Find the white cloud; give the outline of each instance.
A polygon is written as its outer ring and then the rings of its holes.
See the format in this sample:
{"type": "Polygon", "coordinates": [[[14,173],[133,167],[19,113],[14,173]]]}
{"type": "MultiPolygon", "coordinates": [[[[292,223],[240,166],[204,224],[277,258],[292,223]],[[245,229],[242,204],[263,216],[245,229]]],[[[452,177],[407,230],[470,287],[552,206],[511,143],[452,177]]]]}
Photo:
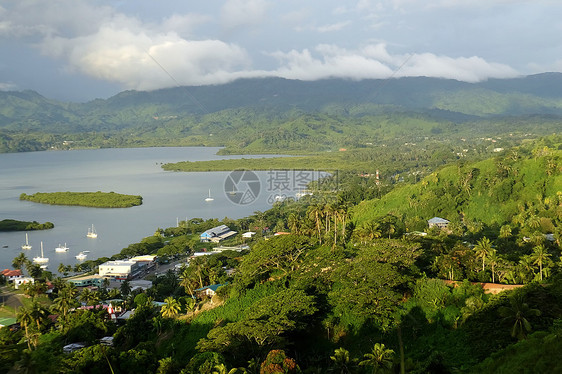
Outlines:
{"type": "Polygon", "coordinates": [[[16,90],[18,89],[17,85],[12,83],[6,82],[0,82],[0,91],[11,91],[16,90]]]}
{"type": "Polygon", "coordinates": [[[315,28],[317,31],[322,33],[327,32],[333,32],[341,30],[347,26],[352,22],[348,21],[345,21],[343,22],[339,22],[337,23],[320,26],[315,28]]]}
{"type": "Polygon", "coordinates": [[[232,29],[244,26],[248,26],[259,25],[266,20],[267,3],[263,0],[227,0],[221,10],[221,18],[222,24],[225,29],[232,29]]]}
{"type": "Polygon", "coordinates": [[[209,22],[212,18],[206,15],[192,14],[174,14],[169,17],[166,17],[163,21],[161,27],[162,31],[173,31],[183,36],[187,36],[192,34],[194,29],[198,26],[205,23],[209,22]]]}
{"type": "Polygon", "coordinates": [[[119,83],[130,89],[146,90],[174,86],[175,84],[190,85],[212,84],[225,79],[233,71],[244,69],[248,63],[248,57],[243,49],[235,45],[216,40],[192,41],[183,39],[175,33],[153,34],[136,30],[134,26],[130,28],[109,24],[101,27],[97,33],[80,38],[49,38],[43,45],[44,53],[67,60],[71,70],[81,72],[96,78],[119,83]]]}
{"type": "Polygon", "coordinates": [[[506,65],[497,63],[490,63],[481,58],[475,56],[467,58],[463,57],[457,58],[453,58],[445,56],[439,56],[429,53],[415,54],[411,56],[400,70],[396,74],[396,76],[422,76],[452,79],[469,82],[476,82],[492,78],[508,78],[518,76],[518,72],[506,65]]]}
{"type": "Polygon", "coordinates": [[[312,80],[335,77],[357,79],[381,79],[393,77],[422,76],[453,79],[470,82],[475,82],[491,78],[505,78],[519,75],[515,70],[506,65],[486,62],[484,59],[476,57],[464,58],[452,58],[445,56],[438,56],[429,53],[408,55],[393,55],[389,54],[384,44],[374,44],[355,50],[348,50],[332,45],[320,45],[315,48],[314,53],[307,49],[300,51],[293,50],[286,53],[279,51],[270,55],[278,59],[281,65],[274,73],[290,79],[312,80]]]}

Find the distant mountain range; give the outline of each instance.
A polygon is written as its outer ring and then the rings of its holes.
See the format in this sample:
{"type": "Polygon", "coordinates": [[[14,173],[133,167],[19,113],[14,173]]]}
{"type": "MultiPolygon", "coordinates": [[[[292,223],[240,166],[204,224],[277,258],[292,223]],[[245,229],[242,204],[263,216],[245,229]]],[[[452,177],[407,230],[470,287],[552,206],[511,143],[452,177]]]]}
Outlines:
{"type": "Polygon", "coordinates": [[[339,146],[352,147],[367,143],[395,139],[408,141],[406,136],[465,135],[469,129],[479,136],[510,133],[514,129],[523,134],[530,132],[538,136],[558,131],[562,126],[562,73],[545,73],[511,79],[495,79],[479,83],[472,83],[424,77],[357,81],[337,79],[302,81],[277,78],[243,79],[222,85],[208,86],[178,87],[147,92],[125,91],[107,99],[98,99],[84,103],[60,102],[46,98],[33,91],[0,92],[0,152],[6,152],[75,147],[119,147],[167,145],[224,145],[242,152],[287,151],[310,150],[312,144],[318,149],[332,149],[339,146]],[[471,126],[459,126],[471,122],[471,126]]]}
{"type": "Polygon", "coordinates": [[[479,83],[469,83],[452,80],[419,77],[381,80],[368,80],[356,81],[337,79],[313,81],[300,81],[277,78],[245,79],[222,85],[172,88],[147,92],[125,91],[105,100],[99,99],[85,103],[66,103],[48,99],[33,91],[13,92],[0,92],[0,128],[26,129],[73,132],[124,128],[152,122],[156,119],[206,115],[226,110],[242,108],[272,113],[285,113],[289,111],[322,113],[355,116],[380,113],[409,111],[430,113],[434,116],[457,120],[478,117],[531,115],[532,114],[562,116],[562,73],[545,73],[512,79],[494,79],[479,83]]]}

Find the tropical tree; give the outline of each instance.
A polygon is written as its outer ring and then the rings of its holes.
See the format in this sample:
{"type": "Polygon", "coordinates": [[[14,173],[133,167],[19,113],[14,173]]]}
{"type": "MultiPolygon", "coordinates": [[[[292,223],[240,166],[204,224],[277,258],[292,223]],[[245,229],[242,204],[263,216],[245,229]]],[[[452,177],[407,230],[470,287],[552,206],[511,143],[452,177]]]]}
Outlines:
{"type": "Polygon", "coordinates": [[[175,299],[172,297],[167,297],[164,301],[166,304],[162,306],[161,313],[162,317],[167,318],[172,318],[176,317],[179,313],[181,306],[179,302],[175,299]]]}
{"type": "Polygon", "coordinates": [[[380,238],[382,234],[379,225],[374,221],[366,221],[359,226],[357,230],[357,234],[361,239],[362,244],[368,242],[366,241],[371,241],[377,238],[380,238]]]}
{"type": "Polygon", "coordinates": [[[330,356],[331,362],[332,360],[334,367],[330,370],[342,374],[346,374],[351,372],[350,370],[354,361],[350,359],[349,351],[341,347],[334,351],[334,355],[330,356]]]}
{"type": "Polygon", "coordinates": [[[72,284],[68,283],[65,287],[60,290],[58,294],[58,297],[54,299],[54,309],[62,314],[63,319],[66,319],[68,313],[71,308],[75,305],[76,301],[77,290],[72,284]]]}
{"type": "Polygon", "coordinates": [[[30,325],[34,322],[34,318],[32,309],[30,308],[24,307],[20,307],[20,308],[17,315],[17,320],[24,329],[25,334],[28,347],[31,351],[30,336],[29,329],[30,325]]]}
{"type": "Polygon", "coordinates": [[[26,257],[25,253],[21,252],[19,255],[14,258],[12,262],[12,266],[16,269],[21,269],[24,267],[28,268],[27,267],[27,264],[32,262],[26,257]]]}
{"type": "Polygon", "coordinates": [[[198,285],[197,281],[194,276],[195,276],[195,273],[188,267],[183,267],[180,274],[180,286],[184,287],[187,295],[193,295],[194,293],[194,289],[196,289],[198,285]]]}
{"type": "Polygon", "coordinates": [[[323,208],[321,204],[318,204],[314,205],[310,205],[307,210],[307,215],[314,223],[317,234],[320,244],[322,243],[321,230],[322,222],[323,208]]]}
{"type": "Polygon", "coordinates": [[[95,291],[91,291],[87,288],[86,288],[80,293],[79,297],[80,301],[84,302],[87,305],[96,305],[100,302],[99,292],[95,291]]]}
{"type": "Polygon", "coordinates": [[[47,309],[40,304],[38,302],[34,301],[31,307],[31,312],[34,322],[36,323],[38,332],[41,331],[41,326],[43,322],[47,319],[49,314],[47,309]]]}
{"type": "Polygon", "coordinates": [[[477,258],[482,258],[482,271],[485,271],[485,266],[486,258],[490,252],[492,248],[492,244],[488,238],[484,236],[481,240],[479,240],[474,248],[475,253],[477,258]]]}
{"type": "Polygon", "coordinates": [[[537,309],[530,308],[527,303],[524,303],[522,296],[518,295],[510,298],[510,307],[502,306],[498,308],[498,312],[502,318],[503,317],[502,321],[508,321],[513,323],[511,331],[511,336],[520,340],[525,339],[528,332],[532,330],[531,324],[527,318],[534,316],[538,316],[542,313],[537,309]]]}
{"type": "Polygon", "coordinates": [[[500,259],[497,254],[497,251],[493,248],[492,247],[488,253],[488,260],[490,267],[491,265],[492,279],[492,283],[495,283],[495,269],[498,264],[500,260],[500,259]]]}
{"type": "Polygon", "coordinates": [[[292,234],[300,234],[300,222],[301,220],[299,216],[295,213],[290,213],[287,219],[288,226],[292,234]]]}
{"type": "Polygon", "coordinates": [[[128,296],[131,291],[131,289],[130,284],[128,280],[126,280],[121,284],[120,289],[121,293],[124,297],[128,296]]]}
{"type": "Polygon", "coordinates": [[[551,256],[543,245],[539,245],[535,246],[532,254],[531,255],[531,260],[534,262],[532,263],[539,266],[539,278],[542,282],[543,278],[543,268],[548,261],[550,256],[551,256]]]}
{"type": "Polygon", "coordinates": [[[393,365],[393,361],[394,351],[386,348],[384,344],[380,343],[376,343],[372,349],[371,353],[364,354],[364,359],[358,364],[361,366],[370,366],[373,368],[372,373],[374,374],[385,371],[391,369],[393,365]]]}
{"type": "Polygon", "coordinates": [[[499,237],[503,239],[506,239],[512,236],[512,230],[510,225],[503,225],[502,227],[501,225],[499,237]]]}

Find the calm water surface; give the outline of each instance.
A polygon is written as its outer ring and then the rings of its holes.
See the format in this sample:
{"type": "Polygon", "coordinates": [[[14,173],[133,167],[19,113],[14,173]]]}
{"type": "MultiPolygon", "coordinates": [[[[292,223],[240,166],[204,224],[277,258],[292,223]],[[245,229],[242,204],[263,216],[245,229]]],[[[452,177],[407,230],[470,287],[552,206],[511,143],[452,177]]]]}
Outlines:
{"type": "MultiPolygon", "coordinates": [[[[239,218],[270,207],[271,197],[264,192],[252,204],[238,205],[230,201],[224,187],[228,172],[187,173],[181,172],[166,172],[161,169],[161,163],[247,157],[248,158],[264,156],[217,156],[218,147],[182,147],[178,148],[149,148],[58,151],[0,154],[0,219],[8,218],[27,221],[52,222],[56,225],[53,230],[32,231],[28,233],[32,249],[24,251],[30,259],[40,254],[40,241],[43,242],[45,257],[50,257],[49,270],[56,271],[60,263],[69,264],[78,263],[74,256],[81,251],[89,250],[88,259],[114,255],[128,245],[154,233],[156,229],[175,226],[177,219],[183,220],[187,218],[239,218]],[[20,193],[53,192],[59,191],[88,192],[100,191],[139,195],[143,196],[143,204],[137,207],[118,209],[107,209],[45,205],[19,200],[20,193]],[[98,234],[98,239],[86,238],[87,230],[93,223],[98,234]],[[65,242],[70,249],[65,253],[55,253],[54,248],[65,242]],[[214,201],[205,202],[210,188],[214,201]]],[[[11,267],[12,259],[20,253],[25,240],[25,232],[0,232],[0,269],[11,267]]],[[[267,183],[267,172],[257,172],[263,186],[267,183]]]]}

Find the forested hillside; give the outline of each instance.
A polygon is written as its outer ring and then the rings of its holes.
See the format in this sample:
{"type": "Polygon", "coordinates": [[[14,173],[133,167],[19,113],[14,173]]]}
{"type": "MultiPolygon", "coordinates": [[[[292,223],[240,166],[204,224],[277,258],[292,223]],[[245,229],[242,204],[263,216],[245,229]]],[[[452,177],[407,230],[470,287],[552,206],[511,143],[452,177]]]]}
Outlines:
{"type": "Polygon", "coordinates": [[[368,143],[386,142],[395,139],[411,141],[421,137],[493,135],[515,133],[536,136],[546,135],[560,129],[562,110],[562,74],[551,73],[514,79],[498,80],[472,84],[450,80],[423,78],[351,81],[336,79],[308,82],[273,78],[240,80],[219,86],[179,87],[148,92],[126,91],[108,99],[99,99],[83,104],[55,102],[32,92],[0,92],[0,152],[26,151],[52,148],[115,147],[197,145],[227,146],[230,152],[297,152],[306,149],[320,150],[364,146],[368,143]]]}
{"type": "Polygon", "coordinates": [[[539,228],[545,233],[553,231],[551,219],[562,214],[558,203],[562,189],[562,152],[559,148],[561,139],[557,137],[550,137],[541,143],[516,147],[498,152],[495,157],[478,162],[457,162],[427,176],[419,183],[399,187],[380,199],[361,202],[356,209],[355,220],[360,223],[371,217],[389,213],[403,218],[409,225],[411,231],[423,229],[426,220],[438,215],[457,224],[479,222],[487,225],[522,224],[531,216],[539,220],[539,228]]]}

